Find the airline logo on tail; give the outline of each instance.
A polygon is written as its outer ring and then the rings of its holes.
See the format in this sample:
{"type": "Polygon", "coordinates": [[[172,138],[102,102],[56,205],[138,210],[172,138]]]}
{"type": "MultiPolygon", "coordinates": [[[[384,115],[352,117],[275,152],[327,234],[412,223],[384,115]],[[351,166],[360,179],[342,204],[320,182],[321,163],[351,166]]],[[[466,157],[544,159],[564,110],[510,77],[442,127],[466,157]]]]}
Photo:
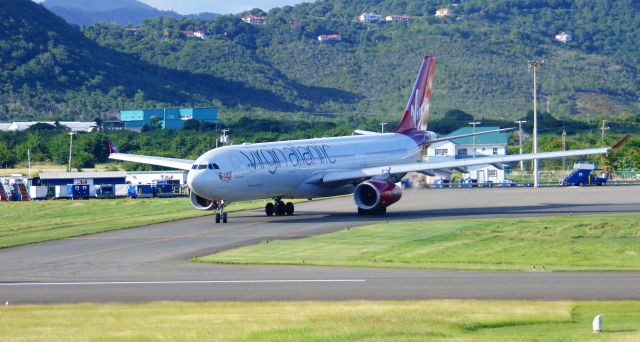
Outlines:
{"type": "Polygon", "coordinates": [[[401,122],[393,131],[400,133],[416,130],[425,131],[427,127],[431,97],[432,82],[435,69],[435,57],[427,54],[424,58],[409,100],[406,107],[404,115],[401,122]]]}

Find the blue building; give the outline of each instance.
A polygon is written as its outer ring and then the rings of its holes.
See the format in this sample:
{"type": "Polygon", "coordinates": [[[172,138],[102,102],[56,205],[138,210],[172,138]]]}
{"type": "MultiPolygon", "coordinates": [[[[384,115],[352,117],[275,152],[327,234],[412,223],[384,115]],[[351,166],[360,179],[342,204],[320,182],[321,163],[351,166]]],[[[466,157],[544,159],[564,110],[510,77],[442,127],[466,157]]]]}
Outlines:
{"type": "Polygon", "coordinates": [[[217,122],[218,108],[212,107],[206,107],[202,108],[173,108],[151,109],[125,110],[120,112],[120,119],[124,124],[126,129],[139,131],[145,124],[150,126],[154,118],[158,121],[162,128],[177,129],[181,129],[186,121],[191,119],[211,123],[217,122]]]}

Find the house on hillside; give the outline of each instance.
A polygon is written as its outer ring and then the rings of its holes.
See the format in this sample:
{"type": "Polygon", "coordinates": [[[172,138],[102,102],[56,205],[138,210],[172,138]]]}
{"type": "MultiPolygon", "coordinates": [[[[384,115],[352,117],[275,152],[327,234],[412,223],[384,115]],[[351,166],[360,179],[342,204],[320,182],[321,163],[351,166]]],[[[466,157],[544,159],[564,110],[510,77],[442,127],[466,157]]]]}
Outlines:
{"type": "Polygon", "coordinates": [[[207,32],[199,30],[193,33],[193,36],[202,40],[207,40],[208,38],[207,32]]]}
{"type": "Polygon", "coordinates": [[[441,8],[437,10],[435,16],[438,17],[443,17],[450,16],[452,15],[452,11],[448,8],[441,8]]]}
{"type": "Polygon", "coordinates": [[[403,15],[390,15],[385,17],[385,19],[387,22],[404,21],[402,22],[411,21],[413,18],[411,16],[403,15]]]}
{"type": "Polygon", "coordinates": [[[329,35],[321,35],[317,37],[318,41],[323,42],[334,42],[341,41],[342,39],[341,35],[337,34],[333,34],[329,35]]]}
{"type": "Polygon", "coordinates": [[[266,19],[266,17],[264,16],[259,16],[249,15],[242,18],[242,20],[243,22],[254,25],[260,25],[265,23],[266,19]]]}
{"type": "Polygon", "coordinates": [[[570,41],[572,41],[572,35],[565,32],[558,33],[555,37],[556,40],[562,42],[562,43],[566,43],[570,41]]]}
{"type": "MultiPolygon", "coordinates": [[[[508,142],[508,133],[500,132],[437,142],[430,145],[427,150],[427,158],[428,162],[439,162],[473,158],[480,158],[506,155],[508,142]]],[[[502,183],[504,180],[504,171],[497,165],[479,165],[466,168],[463,173],[464,178],[477,179],[478,183],[490,182],[497,183],[502,183]]],[[[474,132],[472,127],[463,127],[449,134],[448,136],[453,136],[469,134],[474,132]]],[[[498,129],[498,127],[476,127],[475,132],[494,130],[498,129]]],[[[450,179],[450,173],[443,173],[438,175],[439,178],[450,179]]]]}
{"type": "Polygon", "coordinates": [[[363,13],[358,17],[358,21],[365,23],[372,23],[379,22],[383,20],[383,18],[381,15],[374,13],[363,13]]]}

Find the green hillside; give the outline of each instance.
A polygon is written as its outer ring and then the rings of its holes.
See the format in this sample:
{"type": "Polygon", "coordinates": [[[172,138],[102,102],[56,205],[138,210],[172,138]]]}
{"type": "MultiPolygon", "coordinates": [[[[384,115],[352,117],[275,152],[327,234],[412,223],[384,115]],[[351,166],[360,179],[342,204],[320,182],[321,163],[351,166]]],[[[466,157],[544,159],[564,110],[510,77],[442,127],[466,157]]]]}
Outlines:
{"type": "Polygon", "coordinates": [[[144,106],[178,106],[224,104],[228,106],[248,105],[259,106],[272,110],[300,110],[291,101],[269,91],[254,88],[234,80],[221,78],[211,74],[177,70],[141,60],[134,55],[102,47],[40,5],[28,0],[0,0],[0,66],[0,121],[54,118],[59,119],[91,119],[97,116],[107,117],[112,116],[122,108],[144,106]]]}
{"type": "Polygon", "coordinates": [[[255,9],[252,14],[268,16],[266,24],[253,26],[240,21],[241,16],[222,16],[212,20],[156,18],[145,21],[141,30],[130,30],[114,25],[100,24],[83,29],[83,34],[101,46],[81,37],[80,33],[27,0],[0,0],[2,17],[13,18],[2,23],[0,54],[3,67],[0,109],[0,118],[32,116],[106,116],[125,107],[136,106],[216,104],[246,112],[257,110],[292,112],[386,114],[394,118],[400,117],[422,56],[427,51],[438,56],[432,108],[437,118],[452,109],[460,109],[479,118],[521,118],[530,109],[532,81],[526,61],[535,58],[545,58],[545,64],[539,74],[540,107],[558,117],[581,115],[589,117],[640,111],[640,48],[636,42],[640,34],[640,3],[632,0],[498,0],[494,1],[464,0],[455,5],[443,0],[416,1],[394,0],[325,0],[274,9],[267,13],[255,9]],[[359,23],[356,19],[361,12],[374,12],[382,15],[403,14],[414,16],[411,22],[359,23]],[[342,34],[342,41],[332,44],[317,42],[318,34],[342,34]],[[209,40],[188,37],[180,31],[201,30],[208,32],[209,40]],[[563,31],[572,34],[573,40],[566,43],[555,41],[555,35],[563,31]],[[451,15],[441,18],[435,16],[436,9],[450,8],[451,15]],[[21,96],[26,84],[29,96],[21,96]],[[28,11],[17,7],[38,7],[28,11]]]}
{"type": "Polygon", "coordinates": [[[293,80],[305,86],[325,88],[325,92],[314,94],[297,93],[304,99],[292,99],[307,108],[305,97],[332,96],[328,89],[340,89],[357,96],[355,104],[335,95],[336,103],[311,104],[311,111],[399,113],[403,108],[421,57],[427,50],[438,57],[433,105],[434,113],[442,115],[447,109],[458,108],[482,117],[506,118],[521,117],[531,105],[531,80],[526,61],[535,58],[545,58],[545,64],[540,73],[540,101],[543,108],[559,115],[591,115],[638,111],[640,50],[635,42],[640,35],[640,3],[629,0],[602,1],[566,1],[550,0],[520,1],[508,0],[492,1],[468,0],[455,7],[446,1],[407,2],[398,0],[369,1],[327,0],[274,9],[268,13],[254,12],[268,16],[266,25],[251,26],[240,21],[240,16],[226,16],[210,22],[187,20],[154,20],[146,22],[144,34],[122,37],[121,28],[100,26],[86,28],[85,33],[103,45],[134,54],[154,64],[244,81],[258,88],[269,89],[289,99],[292,94],[279,84],[283,78],[293,80]],[[415,17],[410,23],[358,23],[355,18],[364,11],[382,14],[407,14],[415,17]],[[207,30],[213,38],[207,41],[182,40],[177,32],[189,28],[207,30]],[[319,34],[340,33],[344,39],[336,44],[322,44],[315,39],[319,34]],[[555,40],[555,35],[564,31],[569,32],[574,40],[565,44],[555,40]],[[441,7],[451,8],[452,16],[437,19],[434,14],[441,7]],[[158,44],[158,32],[163,32],[173,38],[170,43],[158,44]]]}

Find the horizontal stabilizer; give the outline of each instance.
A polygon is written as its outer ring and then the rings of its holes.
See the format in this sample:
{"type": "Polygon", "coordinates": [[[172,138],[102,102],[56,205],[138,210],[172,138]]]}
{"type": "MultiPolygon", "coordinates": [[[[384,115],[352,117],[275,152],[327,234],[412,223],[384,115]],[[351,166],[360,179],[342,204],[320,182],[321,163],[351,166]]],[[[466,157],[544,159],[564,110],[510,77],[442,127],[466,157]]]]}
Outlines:
{"type": "Polygon", "coordinates": [[[498,129],[494,130],[484,131],[472,133],[453,136],[444,137],[435,139],[432,139],[425,142],[427,144],[444,141],[448,141],[457,139],[462,138],[479,135],[494,133],[510,131],[516,129],[514,128],[505,128],[501,129],[498,129]]]}

